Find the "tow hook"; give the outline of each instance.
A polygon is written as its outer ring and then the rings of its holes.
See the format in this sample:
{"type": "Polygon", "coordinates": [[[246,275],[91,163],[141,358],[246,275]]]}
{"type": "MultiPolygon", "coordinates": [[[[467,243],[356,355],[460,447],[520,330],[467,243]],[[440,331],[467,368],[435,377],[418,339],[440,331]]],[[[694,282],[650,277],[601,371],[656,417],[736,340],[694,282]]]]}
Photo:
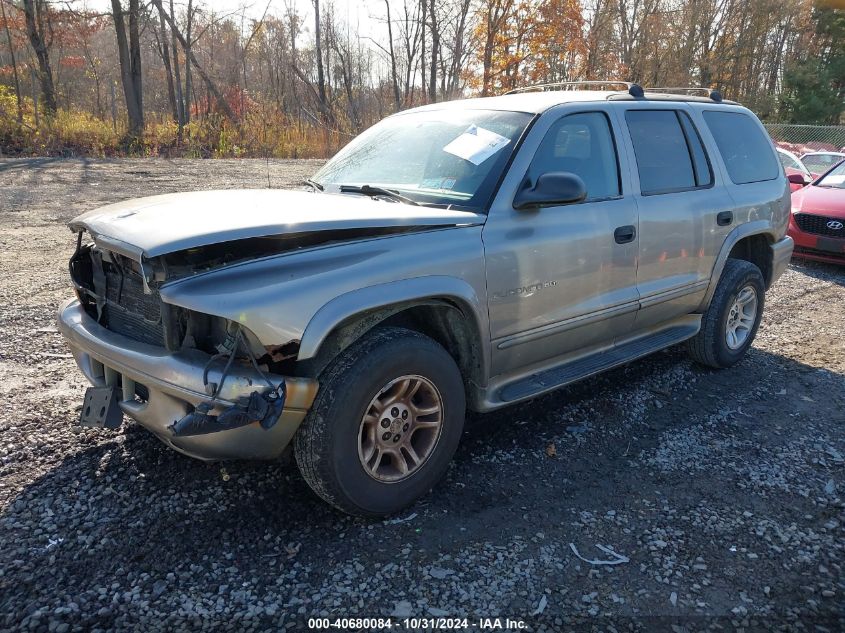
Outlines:
{"type": "Polygon", "coordinates": [[[245,403],[236,404],[224,410],[218,415],[209,415],[213,402],[201,403],[190,413],[168,427],[174,436],[181,437],[201,435],[234,429],[258,422],[263,429],[268,430],[278,422],[284,407],[286,393],[285,384],[283,381],[276,390],[263,394],[255,391],[250,394],[245,403]]]}

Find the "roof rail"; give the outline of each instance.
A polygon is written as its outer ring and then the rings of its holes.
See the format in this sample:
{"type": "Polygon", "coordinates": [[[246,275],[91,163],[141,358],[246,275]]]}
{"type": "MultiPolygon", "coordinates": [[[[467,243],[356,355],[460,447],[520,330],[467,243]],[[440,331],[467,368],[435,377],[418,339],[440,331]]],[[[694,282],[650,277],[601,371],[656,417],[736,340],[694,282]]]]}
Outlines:
{"type": "Polygon", "coordinates": [[[505,93],[507,95],[527,92],[564,89],[582,86],[623,86],[626,91],[636,84],[627,81],[607,80],[585,80],[583,81],[554,82],[521,87],[513,89],[505,93]]]}
{"type": "Polygon", "coordinates": [[[703,92],[705,96],[716,102],[722,102],[722,94],[718,91],[703,87],[645,87],[644,90],[647,93],[682,93],[703,92]]]}
{"type": "Polygon", "coordinates": [[[642,87],[637,83],[619,80],[585,80],[581,81],[557,82],[538,84],[515,88],[503,94],[508,95],[530,92],[575,89],[583,87],[591,88],[617,86],[612,89],[626,92],[631,96],[637,99],[643,99],[646,93],[658,94],[667,94],[678,93],[682,94],[703,93],[705,98],[708,98],[717,103],[722,102],[723,98],[720,92],[703,87],[642,87]]]}

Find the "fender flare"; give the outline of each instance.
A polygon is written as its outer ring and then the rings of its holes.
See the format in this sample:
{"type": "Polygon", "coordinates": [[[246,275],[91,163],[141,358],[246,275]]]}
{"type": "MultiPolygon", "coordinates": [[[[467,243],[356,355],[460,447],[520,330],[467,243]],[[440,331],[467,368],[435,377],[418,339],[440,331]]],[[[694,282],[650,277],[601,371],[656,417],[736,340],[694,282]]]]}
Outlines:
{"type": "Polygon", "coordinates": [[[322,345],[333,330],[344,322],[370,311],[386,308],[396,304],[429,303],[434,300],[444,300],[454,304],[473,324],[480,337],[478,344],[482,367],[485,374],[489,371],[490,339],[486,303],[479,299],[473,287],[463,279],[447,276],[424,276],[365,287],[341,295],[331,300],[318,310],[307,324],[301,339],[298,356],[298,361],[308,360],[316,357],[322,345]]]}
{"type": "MultiPolygon", "coordinates": [[[[740,240],[756,235],[764,235],[771,243],[776,239],[773,227],[769,220],[756,220],[738,226],[731,231],[726,238],[716,259],[710,278],[710,282],[698,310],[702,312],[707,309],[714,294],[726,262],[731,251],[740,240]]],[[[766,280],[767,288],[770,280],[766,280]]]]}

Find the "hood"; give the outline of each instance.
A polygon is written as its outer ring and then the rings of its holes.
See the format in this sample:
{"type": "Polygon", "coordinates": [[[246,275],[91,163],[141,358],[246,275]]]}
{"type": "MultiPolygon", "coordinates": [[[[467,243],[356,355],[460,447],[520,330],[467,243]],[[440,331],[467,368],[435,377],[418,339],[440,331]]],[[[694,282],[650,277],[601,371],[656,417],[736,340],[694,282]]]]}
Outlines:
{"type": "Polygon", "coordinates": [[[87,230],[99,245],[133,258],[154,257],[198,247],[252,238],[336,230],[375,230],[396,227],[425,227],[477,225],[483,223],[485,216],[477,213],[395,203],[352,194],[322,194],[303,191],[269,190],[219,190],[161,195],[131,200],[102,207],[75,218],[68,224],[73,231],[87,230]]]}
{"type": "Polygon", "coordinates": [[[792,193],[792,208],[793,212],[816,214],[845,219],[845,189],[838,188],[820,187],[813,185],[809,185],[792,193]]]}

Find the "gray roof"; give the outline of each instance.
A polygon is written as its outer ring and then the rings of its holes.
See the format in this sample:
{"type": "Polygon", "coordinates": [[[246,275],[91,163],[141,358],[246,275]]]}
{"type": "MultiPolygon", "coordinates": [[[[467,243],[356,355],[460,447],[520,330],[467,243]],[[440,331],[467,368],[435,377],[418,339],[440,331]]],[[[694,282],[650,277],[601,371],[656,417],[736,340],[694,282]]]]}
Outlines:
{"type": "MultiPolygon", "coordinates": [[[[522,92],[490,97],[463,99],[436,103],[418,107],[405,112],[430,110],[457,109],[480,109],[510,111],[538,114],[558,105],[575,102],[605,102],[609,100],[629,100],[634,99],[626,91],[600,90],[540,90],[532,92],[522,92]]],[[[655,93],[647,92],[643,101],[677,101],[705,103],[718,105],[718,103],[706,97],[675,94],[655,93]]],[[[722,103],[728,105],[737,105],[725,99],[722,103]]]]}

